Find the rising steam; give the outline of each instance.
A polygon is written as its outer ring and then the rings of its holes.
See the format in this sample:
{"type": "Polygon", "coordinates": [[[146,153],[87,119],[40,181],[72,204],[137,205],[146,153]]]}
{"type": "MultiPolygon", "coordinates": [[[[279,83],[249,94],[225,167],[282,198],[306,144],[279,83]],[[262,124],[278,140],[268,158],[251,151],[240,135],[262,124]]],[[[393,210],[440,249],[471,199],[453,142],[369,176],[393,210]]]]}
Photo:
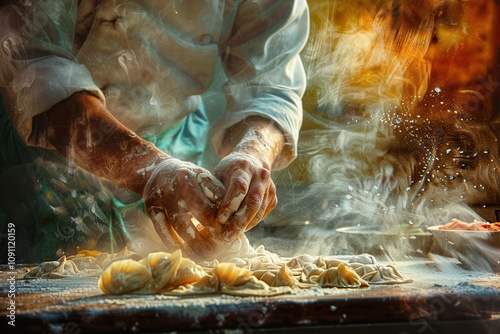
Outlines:
{"type": "MultiPolygon", "coordinates": [[[[274,218],[289,221],[306,221],[308,227],[301,232],[301,251],[338,254],[345,250],[346,245],[335,239],[335,228],[343,226],[376,225],[388,230],[398,230],[401,226],[422,227],[443,224],[454,218],[470,221],[482,218],[468,206],[472,203],[492,203],[500,199],[497,171],[498,151],[497,137],[486,122],[469,121],[455,115],[461,111],[456,101],[445,100],[441,91],[447,88],[430,86],[432,62],[429,58],[429,49],[435,36],[441,13],[457,3],[430,0],[425,2],[373,1],[310,1],[312,25],[310,40],[302,55],[308,75],[308,89],[304,98],[305,120],[300,140],[298,160],[287,171],[288,175],[278,174],[278,182],[289,178],[293,180],[283,195],[274,218]]],[[[454,10],[456,20],[461,21],[460,11],[454,10]]]]}

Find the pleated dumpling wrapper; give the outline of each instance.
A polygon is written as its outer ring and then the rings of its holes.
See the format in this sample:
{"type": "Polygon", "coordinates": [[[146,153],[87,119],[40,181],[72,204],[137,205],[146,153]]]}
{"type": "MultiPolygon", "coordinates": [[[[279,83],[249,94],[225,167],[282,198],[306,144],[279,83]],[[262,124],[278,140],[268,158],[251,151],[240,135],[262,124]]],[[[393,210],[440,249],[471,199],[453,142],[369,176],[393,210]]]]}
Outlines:
{"type": "Polygon", "coordinates": [[[124,260],[120,260],[112,263],[101,275],[98,282],[98,286],[103,293],[117,295],[131,293],[136,293],[149,283],[151,279],[151,272],[149,268],[143,264],[131,259],[124,260]]]}
{"type": "Polygon", "coordinates": [[[219,263],[215,261],[213,269],[210,275],[202,278],[198,283],[194,285],[194,291],[207,291],[220,292],[226,294],[240,296],[268,296],[284,294],[291,292],[291,288],[287,286],[274,287],[270,287],[267,283],[256,278],[248,268],[244,267],[238,267],[235,263],[227,262],[219,263]]]}
{"type": "Polygon", "coordinates": [[[140,261],[126,260],[114,262],[104,271],[99,280],[99,287],[104,293],[111,294],[124,294],[128,293],[141,294],[152,294],[161,292],[165,290],[173,290],[180,286],[197,282],[206,275],[202,268],[189,259],[183,258],[180,249],[172,253],[161,252],[151,253],[140,261]]]}

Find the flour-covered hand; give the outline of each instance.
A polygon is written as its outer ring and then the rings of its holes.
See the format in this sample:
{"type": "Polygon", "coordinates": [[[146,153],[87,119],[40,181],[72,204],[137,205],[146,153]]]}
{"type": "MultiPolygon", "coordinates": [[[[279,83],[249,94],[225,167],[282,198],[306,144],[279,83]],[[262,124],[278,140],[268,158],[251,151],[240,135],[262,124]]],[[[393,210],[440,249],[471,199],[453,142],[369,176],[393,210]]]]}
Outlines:
{"type": "Polygon", "coordinates": [[[194,257],[205,258],[209,257],[215,252],[216,244],[212,242],[213,236],[211,232],[219,233],[209,226],[211,222],[215,222],[218,206],[225,194],[224,186],[207,170],[191,163],[172,158],[161,162],[153,171],[144,189],[144,197],[146,209],[152,220],[156,230],[166,245],[171,247],[180,248],[186,253],[194,257]],[[194,218],[199,222],[206,225],[196,224],[190,218],[194,218]]]}
{"type": "Polygon", "coordinates": [[[252,155],[239,152],[234,152],[223,158],[214,170],[214,175],[223,183],[227,190],[225,196],[219,205],[217,219],[223,225],[222,230],[222,235],[224,240],[229,242],[238,237],[238,235],[248,230],[257,224],[270,213],[277,203],[276,190],[275,185],[271,178],[271,173],[269,169],[265,168],[261,162],[252,155]]]}

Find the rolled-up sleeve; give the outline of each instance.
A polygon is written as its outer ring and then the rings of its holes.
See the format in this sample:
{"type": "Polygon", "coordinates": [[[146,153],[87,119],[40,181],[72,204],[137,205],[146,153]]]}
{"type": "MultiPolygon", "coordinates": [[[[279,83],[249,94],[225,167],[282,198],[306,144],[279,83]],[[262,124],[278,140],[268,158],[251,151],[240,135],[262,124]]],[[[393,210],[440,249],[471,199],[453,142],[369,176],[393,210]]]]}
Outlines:
{"type": "Polygon", "coordinates": [[[16,2],[14,0],[0,9],[0,22],[2,22],[2,31],[0,31],[0,92],[10,120],[27,144],[35,146],[52,147],[47,141],[44,133],[33,133],[33,118],[38,115],[48,110],[57,103],[80,91],[89,91],[105,101],[102,93],[94,83],[91,75],[85,66],[78,64],[73,54],[73,45],[77,15],[76,1],[68,1],[55,0],[51,1],[16,2]]]}
{"type": "Polygon", "coordinates": [[[212,129],[212,144],[215,150],[222,145],[226,129],[250,116],[260,116],[273,120],[285,135],[285,147],[273,166],[274,170],[284,168],[296,157],[299,132],[302,122],[302,99],[306,84],[306,76],[300,57],[300,53],[307,40],[309,32],[309,14],[306,0],[286,0],[280,1],[271,0],[267,1],[243,1],[238,9],[231,35],[223,47],[222,54],[223,64],[228,80],[224,87],[227,103],[227,111],[212,129]]]}

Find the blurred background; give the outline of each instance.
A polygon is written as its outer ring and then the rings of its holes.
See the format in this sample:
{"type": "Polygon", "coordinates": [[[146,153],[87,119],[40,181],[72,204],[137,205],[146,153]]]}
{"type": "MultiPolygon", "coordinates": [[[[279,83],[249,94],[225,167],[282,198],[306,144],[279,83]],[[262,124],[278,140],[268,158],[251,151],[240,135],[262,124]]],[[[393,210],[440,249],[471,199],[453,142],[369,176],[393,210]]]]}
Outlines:
{"type": "Polygon", "coordinates": [[[499,148],[498,139],[500,127],[500,29],[500,2],[495,0],[425,0],[421,1],[371,0],[336,1],[332,0],[308,0],[311,16],[311,32],[309,41],[302,55],[308,77],[308,86],[304,99],[304,122],[301,132],[298,158],[286,169],[274,172],[279,201],[277,208],[262,223],[248,234],[254,244],[266,240],[282,252],[306,250],[310,253],[329,253],[357,252],[337,238],[336,228],[350,226],[377,226],[384,230],[419,229],[446,223],[452,219],[497,221],[500,198],[499,148]],[[289,241],[279,242],[284,237],[289,241]]]}

